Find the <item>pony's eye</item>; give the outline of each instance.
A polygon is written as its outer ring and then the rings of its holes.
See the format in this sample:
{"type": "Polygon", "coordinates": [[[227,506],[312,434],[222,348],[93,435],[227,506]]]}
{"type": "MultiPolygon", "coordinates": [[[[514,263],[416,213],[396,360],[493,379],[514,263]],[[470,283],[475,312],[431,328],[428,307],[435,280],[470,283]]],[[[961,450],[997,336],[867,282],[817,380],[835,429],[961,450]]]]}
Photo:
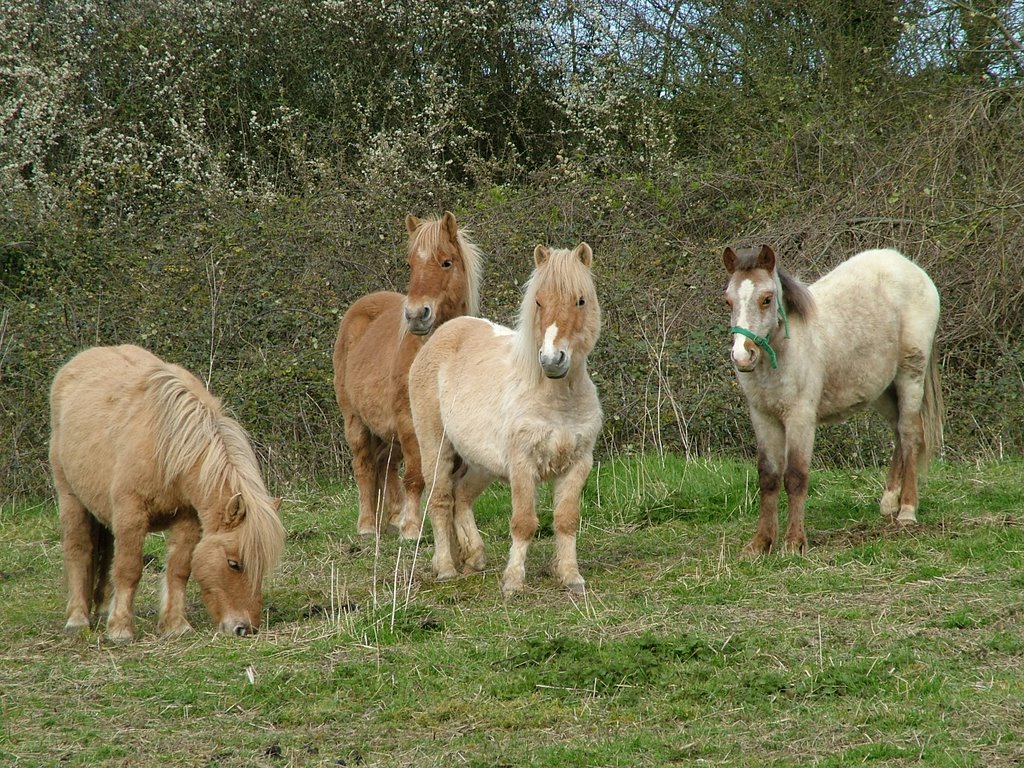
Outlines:
{"type": "Polygon", "coordinates": [[[584,297],[580,297],[577,302],[577,306],[584,306],[586,302],[584,297]]]}
{"type": "Polygon", "coordinates": [[[242,572],[242,564],[235,560],[229,559],[228,558],[227,563],[230,569],[237,572],[242,572]]]}
{"type": "Polygon", "coordinates": [[[451,259],[447,259],[443,261],[442,260],[441,265],[443,269],[449,269],[453,266],[453,262],[451,259]]]}
{"type": "Polygon", "coordinates": [[[535,301],[537,308],[542,308],[540,303],[539,300],[537,300],[535,301]]]}
{"type": "Polygon", "coordinates": [[[766,307],[769,306],[772,300],[772,296],[768,295],[770,296],[765,296],[762,300],[762,306],[766,307]]]}

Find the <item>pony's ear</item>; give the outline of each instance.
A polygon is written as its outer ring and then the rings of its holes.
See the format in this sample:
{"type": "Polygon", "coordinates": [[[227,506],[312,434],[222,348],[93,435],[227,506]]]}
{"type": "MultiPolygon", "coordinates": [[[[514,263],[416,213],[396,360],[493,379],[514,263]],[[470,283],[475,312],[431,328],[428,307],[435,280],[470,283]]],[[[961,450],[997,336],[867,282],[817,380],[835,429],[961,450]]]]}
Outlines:
{"type": "Polygon", "coordinates": [[[408,232],[411,236],[419,226],[421,222],[419,218],[410,213],[406,216],[405,220],[405,224],[408,232]]]}
{"type": "Polygon", "coordinates": [[[574,256],[585,266],[589,268],[592,265],[593,255],[591,247],[585,242],[581,242],[574,251],[574,256]]]}
{"type": "Polygon", "coordinates": [[[771,273],[775,268],[776,259],[774,252],[770,246],[766,244],[761,244],[758,256],[758,267],[771,273]]]}
{"type": "Polygon", "coordinates": [[[244,502],[240,493],[236,493],[230,499],[224,513],[224,527],[228,529],[234,528],[244,520],[246,514],[246,510],[244,502]]]}
{"type": "Polygon", "coordinates": [[[271,504],[274,511],[278,512],[282,503],[283,499],[282,497],[278,497],[271,499],[271,504]]]}
{"type": "Polygon", "coordinates": [[[442,227],[447,233],[450,239],[453,243],[457,241],[458,230],[456,218],[454,214],[448,210],[443,215],[441,223],[442,227]]]}
{"type": "Polygon", "coordinates": [[[536,245],[534,252],[534,261],[536,266],[539,267],[546,263],[550,256],[550,251],[546,246],[540,245],[536,245]]]}
{"type": "Polygon", "coordinates": [[[724,251],[723,256],[723,263],[728,273],[731,274],[735,271],[736,267],[737,256],[733,248],[727,246],[724,251]]]}

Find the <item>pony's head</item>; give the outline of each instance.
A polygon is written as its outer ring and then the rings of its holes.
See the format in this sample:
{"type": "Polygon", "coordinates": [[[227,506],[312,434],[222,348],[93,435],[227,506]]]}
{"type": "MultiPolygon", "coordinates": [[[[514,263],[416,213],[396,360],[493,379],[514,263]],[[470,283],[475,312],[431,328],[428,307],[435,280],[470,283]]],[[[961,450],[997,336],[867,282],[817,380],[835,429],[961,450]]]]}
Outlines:
{"type": "Polygon", "coordinates": [[[550,249],[539,244],[534,251],[535,269],[526,289],[520,312],[519,325],[520,356],[524,365],[539,364],[539,371],[552,380],[566,377],[576,360],[582,365],[596,344],[600,329],[600,310],[591,270],[593,254],[589,244],[582,242],[573,249],[550,249]]]}
{"type": "Polygon", "coordinates": [[[777,267],[775,254],[770,246],[763,244],[759,247],[735,249],[727,246],[723,255],[723,262],[730,277],[725,294],[725,299],[731,309],[730,333],[733,337],[731,356],[733,364],[741,373],[755,370],[764,352],[772,368],[776,367],[776,353],[771,344],[772,338],[777,338],[780,330],[789,337],[789,316],[805,317],[813,310],[813,299],[804,285],[777,267]]]}
{"type": "Polygon", "coordinates": [[[420,219],[409,213],[405,221],[409,236],[407,257],[410,270],[410,280],[405,303],[406,329],[415,335],[427,335],[438,325],[458,315],[478,315],[481,262],[479,251],[458,227],[454,214],[446,211],[440,219],[420,219]]]}
{"type": "Polygon", "coordinates": [[[221,526],[218,530],[205,533],[195,547],[192,558],[192,572],[213,622],[221,632],[238,636],[251,635],[259,629],[262,611],[262,579],[279,558],[285,536],[276,515],[281,499],[245,499],[250,494],[236,493],[229,496],[219,513],[221,526]]]}

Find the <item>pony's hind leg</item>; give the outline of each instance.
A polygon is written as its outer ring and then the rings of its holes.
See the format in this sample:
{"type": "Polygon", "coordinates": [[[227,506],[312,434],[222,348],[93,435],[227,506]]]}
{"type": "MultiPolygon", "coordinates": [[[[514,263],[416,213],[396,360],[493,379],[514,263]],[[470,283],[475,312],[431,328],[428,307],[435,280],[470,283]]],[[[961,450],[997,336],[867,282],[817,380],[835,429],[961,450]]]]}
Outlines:
{"type": "Polygon", "coordinates": [[[92,517],[93,549],[93,605],[96,613],[101,614],[109,608],[109,602],[111,595],[110,574],[114,544],[112,531],[92,517]]]}
{"type": "MultiPolygon", "coordinates": [[[[428,491],[427,507],[434,539],[434,554],[432,560],[432,570],[437,580],[444,580],[455,578],[458,574],[456,536],[454,528],[454,507],[453,486],[454,450],[450,442],[442,437],[439,444],[431,447],[431,454],[427,457],[426,468],[431,481],[428,491]]],[[[438,436],[442,432],[438,428],[438,436]]]]}
{"type": "Polygon", "coordinates": [[[898,425],[899,412],[895,387],[891,385],[873,405],[889,422],[895,436],[893,452],[880,503],[880,512],[883,517],[892,518],[899,512],[899,501],[903,480],[903,456],[898,425]]]}
{"type": "Polygon", "coordinates": [[[90,612],[94,594],[95,578],[93,518],[77,498],[68,491],[58,489],[59,514],[62,531],[62,543],[65,579],[68,598],[67,602],[65,632],[75,632],[87,628],[90,623],[90,612]]]}
{"type": "Polygon", "coordinates": [[[592,465],[591,460],[572,466],[568,473],[558,478],[554,483],[554,511],[553,522],[555,541],[555,573],[563,585],[573,593],[583,593],[585,589],[585,582],[578,568],[576,540],[580,516],[580,498],[592,465]]]}
{"type": "Polygon", "coordinates": [[[387,528],[390,532],[398,532],[401,514],[405,500],[399,468],[402,460],[402,454],[400,446],[397,440],[393,439],[387,442],[381,441],[380,454],[377,463],[377,485],[382,504],[381,519],[381,529],[387,528]]]}
{"type": "Polygon", "coordinates": [[[179,513],[179,518],[169,530],[167,538],[167,557],[165,570],[161,605],[157,628],[158,632],[165,637],[179,637],[193,629],[186,617],[185,606],[186,587],[191,571],[192,553],[199,541],[201,534],[198,518],[193,514],[179,513]]]}
{"type": "Polygon", "coordinates": [[[421,509],[422,495],[426,484],[423,469],[423,461],[411,414],[407,411],[396,414],[397,430],[405,465],[403,481],[405,496],[404,510],[399,521],[399,535],[404,539],[415,540],[420,536],[422,525],[422,513],[421,509]]]}
{"type": "Polygon", "coordinates": [[[486,560],[483,541],[475,522],[473,503],[492,481],[491,475],[477,468],[468,467],[462,477],[455,481],[454,490],[454,529],[462,555],[465,571],[483,571],[486,565],[486,560]]]}
{"type": "Polygon", "coordinates": [[[896,427],[897,436],[896,445],[900,452],[899,459],[900,467],[896,466],[895,455],[892,472],[897,473],[902,468],[902,477],[899,486],[899,509],[897,521],[901,523],[913,523],[917,521],[916,511],[918,504],[917,475],[919,457],[924,448],[924,422],[922,414],[927,354],[920,351],[912,351],[904,355],[901,368],[895,383],[898,408],[896,427]]]}

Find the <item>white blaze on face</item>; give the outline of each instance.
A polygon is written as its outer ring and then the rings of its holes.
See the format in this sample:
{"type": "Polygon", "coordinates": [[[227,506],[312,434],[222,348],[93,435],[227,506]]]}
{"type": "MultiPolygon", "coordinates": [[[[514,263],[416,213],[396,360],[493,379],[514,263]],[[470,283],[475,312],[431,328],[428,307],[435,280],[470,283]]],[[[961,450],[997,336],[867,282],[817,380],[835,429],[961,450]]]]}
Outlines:
{"type": "MultiPolygon", "coordinates": [[[[739,327],[754,331],[750,326],[750,310],[755,289],[753,281],[745,278],[740,284],[737,291],[737,301],[738,313],[733,323],[734,327],[739,327]]],[[[732,352],[733,359],[737,361],[745,361],[749,359],[749,354],[745,347],[746,337],[739,334],[734,334],[732,352]]]]}
{"type": "Polygon", "coordinates": [[[542,358],[549,359],[555,357],[556,353],[554,342],[557,336],[558,332],[557,324],[552,324],[546,329],[541,350],[541,354],[542,358]]]}

